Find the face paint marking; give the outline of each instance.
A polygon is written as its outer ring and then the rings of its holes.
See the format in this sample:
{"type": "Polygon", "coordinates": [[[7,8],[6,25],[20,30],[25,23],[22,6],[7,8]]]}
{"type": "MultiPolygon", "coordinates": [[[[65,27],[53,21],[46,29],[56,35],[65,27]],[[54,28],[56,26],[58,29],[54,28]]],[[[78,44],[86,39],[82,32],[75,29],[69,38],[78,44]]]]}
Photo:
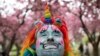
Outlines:
{"type": "Polygon", "coordinates": [[[61,33],[57,30],[53,30],[52,34],[54,35],[52,36],[60,37],[61,35],[61,33]]]}
{"type": "Polygon", "coordinates": [[[37,40],[36,44],[37,44],[36,48],[39,48],[41,40],[40,38],[39,40],[37,40]]]}
{"type": "Polygon", "coordinates": [[[58,30],[59,32],[59,30],[56,26],[52,25],[52,30],[58,30]]]}
{"type": "Polygon", "coordinates": [[[39,33],[43,33],[47,31],[46,30],[43,30],[39,33]]]}
{"type": "Polygon", "coordinates": [[[45,26],[40,29],[40,31],[47,30],[48,29],[48,25],[45,26]]]}

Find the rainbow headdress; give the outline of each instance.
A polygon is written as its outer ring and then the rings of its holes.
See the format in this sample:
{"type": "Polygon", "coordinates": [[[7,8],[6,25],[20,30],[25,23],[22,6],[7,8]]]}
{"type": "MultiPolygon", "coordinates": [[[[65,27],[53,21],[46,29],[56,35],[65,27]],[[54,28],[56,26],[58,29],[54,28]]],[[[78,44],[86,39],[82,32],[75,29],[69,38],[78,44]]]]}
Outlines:
{"type": "Polygon", "coordinates": [[[25,50],[29,50],[33,55],[34,56],[36,56],[33,54],[36,54],[35,50],[35,46],[34,48],[35,44],[36,38],[35,40],[36,31],[40,29],[43,25],[44,24],[52,24],[56,26],[60,29],[64,36],[63,35],[64,45],[65,51],[64,56],[73,56],[73,54],[71,50],[70,44],[68,43],[70,43],[69,40],[68,35],[68,31],[67,26],[65,22],[62,18],[54,16],[56,17],[54,18],[53,18],[50,12],[48,5],[46,5],[44,13],[44,17],[43,18],[42,17],[40,21],[36,22],[34,27],[33,28],[28,34],[26,38],[23,43],[21,51],[21,56],[26,56],[24,54],[25,50]],[[32,48],[32,46],[33,46],[33,47],[32,48]]]}
{"type": "Polygon", "coordinates": [[[45,8],[44,14],[44,18],[40,19],[46,24],[52,24],[53,22],[51,16],[52,16],[50,12],[50,9],[48,5],[46,5],[45,8]]]}

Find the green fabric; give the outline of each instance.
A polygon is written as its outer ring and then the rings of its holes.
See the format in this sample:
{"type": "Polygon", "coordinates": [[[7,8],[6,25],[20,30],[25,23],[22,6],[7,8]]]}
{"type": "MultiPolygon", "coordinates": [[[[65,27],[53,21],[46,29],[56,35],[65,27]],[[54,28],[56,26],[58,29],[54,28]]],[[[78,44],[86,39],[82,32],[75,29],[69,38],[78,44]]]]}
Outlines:
{"type": "Polygon", "coordinates": [[[33,56],[33,55],[27,48],[24,52],[25,53],[21,56],[33,56]]]}
{"type": "Polygon", "coordinates": [[[31,48],[29,47],[28,49],[33,55],[34,56],[35,51],[31,48]]]}
{"type": "Polygon", "coordinates": [[[29,47],[30,48],[28,48],[25,50],[23,55],[21,56],[36,56],[36,54],[34,50],[35,49],[33,49],[29,47]]]}

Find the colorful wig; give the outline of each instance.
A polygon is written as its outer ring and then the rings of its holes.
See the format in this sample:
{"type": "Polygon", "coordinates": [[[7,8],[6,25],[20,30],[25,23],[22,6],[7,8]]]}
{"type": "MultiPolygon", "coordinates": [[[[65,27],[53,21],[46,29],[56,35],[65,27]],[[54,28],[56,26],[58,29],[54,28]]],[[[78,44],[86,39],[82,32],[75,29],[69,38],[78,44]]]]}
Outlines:
{"type": "MultiPolygon", "coordinates": [[[[48,6],[46,6],[45,11],[44,17],[40,18],[42,19],[36,23],[35,24],[34,28],[29,32],[26,38],[23,43],[21,51],[21,56],[23,56],[23,54],[25,50],[25,49],[29,48],[32,44],[35,44],[36,38],[35,36],[38,29],[39,30],[43,25],[44,24],[52,24],[56,26],[60,29],[64,36],[63,35],[64,45],[64,49],[65,47],[64,52],[64,56],[73,56],[73,54],[70,46],[70,42],[68,36],[68,31],[67,26],[65,22],[62,18],[58,17],[53,18],[53,16],[51,19],[51,14],[49,10],[48,6]],[[41,24],[41,22],[42,22],[42,23],[41,24]]],[[[35,50],[34,49],[34,51],[35,51],[35,50]]]]}

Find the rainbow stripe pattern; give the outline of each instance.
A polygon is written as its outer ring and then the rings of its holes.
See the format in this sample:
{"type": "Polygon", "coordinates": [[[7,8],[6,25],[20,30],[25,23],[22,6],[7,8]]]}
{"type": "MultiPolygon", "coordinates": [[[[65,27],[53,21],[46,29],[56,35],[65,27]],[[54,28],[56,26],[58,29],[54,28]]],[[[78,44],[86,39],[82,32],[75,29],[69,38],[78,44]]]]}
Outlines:
{"type": "Polygon", "coordinates": [[[50,6],[46,5],[44,13],[45,23],[49,24],[52,23],[50,10],[49,11],[49,7],[50,6]]]}

